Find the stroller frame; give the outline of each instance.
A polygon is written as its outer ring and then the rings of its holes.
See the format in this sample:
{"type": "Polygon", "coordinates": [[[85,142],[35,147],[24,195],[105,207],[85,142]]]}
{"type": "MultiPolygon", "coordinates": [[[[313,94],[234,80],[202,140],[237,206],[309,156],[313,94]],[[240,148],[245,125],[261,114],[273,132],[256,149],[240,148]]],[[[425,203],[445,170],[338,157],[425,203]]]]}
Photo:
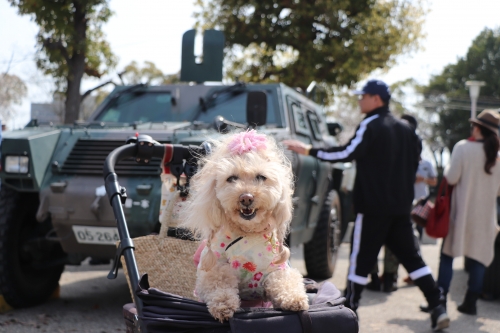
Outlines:
{"type": "MultiPolygon", "coordinates": [[[[201,156],[210,151],[211,147],[207,144],[203,144],[201,147],[195,146],[186,147],[181,145],[161,144],[157,142],[147,135],[139,135],[136,137],[132,137],[127,140],[125,145],[117,148],[110,153],[106,159],[103,169],[105,184],[105,188],[115,217],[120,240],[115,257],[113,266],[107,277],[109,279],[115,279],[118,274],[118,270],[121,256],[124,257],[129,279],[131,286],[138,286],[140,277],[134,253],[134,245],[129,233],[127,226],[126,218],[122,206],[127,198],[126,189],[119,185],[118,178],[114,168],[117,163],[125,159],[133,157],[138,163],[149,163],[153,157],[162,158],[162,164],[168,164],[173,175],[179,178],[182,173],[186,174],[188,180],[184,186],[178,186],[178,190],[181,191],[181,195],[186,195],[189,187],[189,179],[196,171],[196,163],[197,157],[201,156]]],[[[135,304],[137,312],[134,319],[134,324],[142,332],[147,332],[140,319],[143,311],[143,304],[141,299],[133,292],[133,301],[135,304]]]]}

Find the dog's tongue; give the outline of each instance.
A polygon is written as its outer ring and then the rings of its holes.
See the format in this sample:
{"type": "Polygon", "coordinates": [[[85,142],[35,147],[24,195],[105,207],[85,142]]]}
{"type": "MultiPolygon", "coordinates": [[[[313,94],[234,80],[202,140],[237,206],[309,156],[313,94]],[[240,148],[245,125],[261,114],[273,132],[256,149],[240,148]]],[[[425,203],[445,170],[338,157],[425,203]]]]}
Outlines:
{"type": "Polygon", "coordinates": [[[252,214],[253,211],[250,209],[244,209],[242,210],[244,214],[248,215],[252,214]]]}

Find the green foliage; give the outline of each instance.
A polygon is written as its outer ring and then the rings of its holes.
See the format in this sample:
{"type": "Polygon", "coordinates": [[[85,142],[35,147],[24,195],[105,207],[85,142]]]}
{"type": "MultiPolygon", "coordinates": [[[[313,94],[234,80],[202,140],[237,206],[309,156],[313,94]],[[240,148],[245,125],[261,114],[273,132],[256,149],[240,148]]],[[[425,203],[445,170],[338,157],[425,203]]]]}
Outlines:
{"type": "Polygon", "coordinates": [[[486,85],[481,87],[477,110],[480,111],[486,108],[500,108],[500,28],[494,29],[486,28],[475,38],[468,50],[466,56],[458,59],[457,63],[448,65],[443,69],[442,73],[433,77],[428,85],[421,88],[425,98],[424,105],[428,111],[439,115],[439,121],[434,125],[435,137],[443,142],[446,147],[451,151],[454,145],[460,140],[470,136],[470,125],[468,121],[470,117],[470,102],[469,93],[464,82],[471,80],[485,81],[486,85]]]}
{"type": "Polygon", "coordinates": [[[385,69],[394,64],[397,55],[416,50],[422,35],[421,28],[425,11],[420,0],[396,0],[386,1],[364,0],[341,0],[337,1],[325,0],[308,1],[300,0],[276,0],[270,1],[248,0],[197,0],[200,11],[195,15],[198,21],[198,27],[203,29],[216,28],[225,31],[227,51],[229,51],[227,75],[230,79],[237,77],[243,81],[274,82],[278,81],[304,89],[312,81],[340,86],[350,86],[375,69],[380,68],[385,69]]]}
{"type": "Polygon", "coordinates": [[[113,55],[102,31],[102,25],[109,20],[112,13],[108,6],[108,0],[9,0],[12,6],[17,7],[21,15],[29,15],[39,27],[39,31],[37,35],[37,43],[39,50],[36,55],[37,66],[47,75],[51,76],[55,79],[57,90],[66,92],[66,111],[65,122],[72,122],[77,119],[81,100],[80,89],[81,80],[84,74],[93,77],[100,77],[116,64],[116,59],[113,55]]]}
{"type": "Polygon", "coordinates": [[[46,74],[55,78],[59,88],[64,91],[73,58],[80,53],[85,56],[84,71],[89,76],[98,78],[116,63],[116,59],[111,52],[109,45],[104,39],[104,35],[101,29],[103,23],[107,22],[112,14],[105,0],[62,0],[58,1],[48,0],[9,0],[12,6],[18,7],[20,14],[30,15],[33,21],[38,25],[40,29],[37,35],[37,43],[39,47],[36,60],[39,68],[46,74]],[[81,20],[85,25],[86,30],[78,30],[79,26],[77,20],[81,20]],[[75,15],[77,6],[79,8],[80,16],[75,15]]]}
{"type": "Polygon", "coordinates": [[[136,61],[133,61],[123,69],[125,73],[121,75],[123,82],[130,85],[141,83],[152,85],[173,84],[179,82],[179,74],[164,74],[153,62],[149,61],[145,61],[142,69],[136,61]]]}

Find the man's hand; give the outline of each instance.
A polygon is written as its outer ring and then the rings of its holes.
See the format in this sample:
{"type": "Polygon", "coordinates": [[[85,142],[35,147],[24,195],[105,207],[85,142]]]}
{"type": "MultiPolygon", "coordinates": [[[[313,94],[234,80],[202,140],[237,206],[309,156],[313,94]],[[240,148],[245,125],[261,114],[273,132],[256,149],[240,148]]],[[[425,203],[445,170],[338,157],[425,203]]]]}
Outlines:
{"type": "Polygon", "coordinates": [[[309,152],[312,147],[311,145],[308,145],[300,141],[296,140],[285,140],[281,142],[284,145],[290,150],[291,150],[299,154],[305,155],[309,155],[309,152]]]}
{"type": "Polygon", "coordinates": [[[425,181],[425,177],[418,175],[416,175],[416,179],[415,183],[417,183],[424,182],[425,181]]]}

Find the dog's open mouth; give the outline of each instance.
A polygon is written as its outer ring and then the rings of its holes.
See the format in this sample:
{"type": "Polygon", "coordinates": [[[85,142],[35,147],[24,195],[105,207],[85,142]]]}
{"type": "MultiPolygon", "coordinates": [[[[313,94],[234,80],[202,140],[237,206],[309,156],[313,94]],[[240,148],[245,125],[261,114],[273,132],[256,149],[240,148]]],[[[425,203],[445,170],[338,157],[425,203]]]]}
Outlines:
{"type": "Polygon", "coordinates": [[[249,220],[253,219],[256,215],[257,210],[256,209],[242,208],[244,209],[240,209],[240,215],[243,219],[248,220],[249,220]]]}

